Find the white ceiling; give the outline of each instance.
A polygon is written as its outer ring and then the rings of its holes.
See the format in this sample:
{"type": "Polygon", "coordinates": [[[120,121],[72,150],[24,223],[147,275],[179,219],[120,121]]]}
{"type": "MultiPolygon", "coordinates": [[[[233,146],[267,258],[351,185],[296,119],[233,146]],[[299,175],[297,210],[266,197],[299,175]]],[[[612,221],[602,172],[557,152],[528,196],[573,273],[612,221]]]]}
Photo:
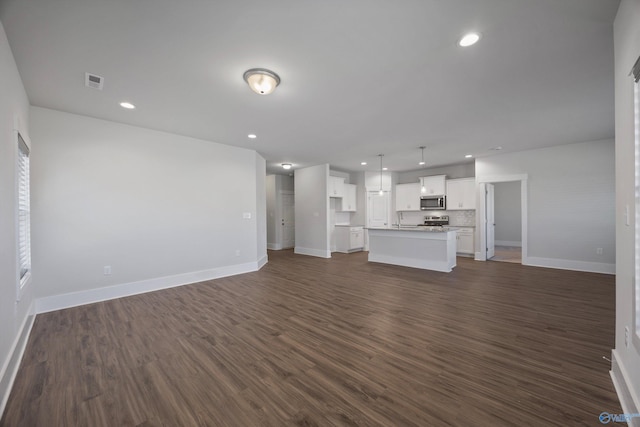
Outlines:
{"type": "Polygon", "coordinates": [[[492,147],[503,146],[502,153],[546,146],[614,138],[612,25],[619,1],[611,0],[274,0],[207,1],[203,0],[0,0],[0,14],[31,104],[257,150],[267,159],[268,171],[283,172],[277,165],[289,161],[296,168],[322,163],[347,171],[379,169],[377,153],[385,153],[384,164],[394,171],[415,170],[424,144],[427,166],[461,163],[468,152],[478,157],[493,155],[492,147]],[[252,92],[242,79],[243,72],[252,67],[271,68],[283,81],[274,93],[263,97],[252,92]],[[471,29],[484,35],[477,45],[462,49],[456,43],[459,37],[471,29]],[[85,71],[105,77],[104,91],[84,87],[85,71]],[[138,107],[130,112],[117,105],[126,99],[138,107]],[[254,141],[247,138],[249,132],[259,135],[254,141]]]}

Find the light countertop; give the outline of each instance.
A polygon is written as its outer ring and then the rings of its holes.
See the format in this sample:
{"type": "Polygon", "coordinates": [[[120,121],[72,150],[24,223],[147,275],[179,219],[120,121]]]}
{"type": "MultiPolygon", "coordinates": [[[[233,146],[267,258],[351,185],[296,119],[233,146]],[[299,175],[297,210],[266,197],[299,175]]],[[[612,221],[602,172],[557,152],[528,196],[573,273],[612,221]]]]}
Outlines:
{"type": "Polygon", "coordinates": [[[399,231],[416,232],[442,233],[457,231],[457,227],[440,227],[418,226],[390,226],[392,227],[376,228],[368,228],[366,229],[375,230],[399,231]]]}

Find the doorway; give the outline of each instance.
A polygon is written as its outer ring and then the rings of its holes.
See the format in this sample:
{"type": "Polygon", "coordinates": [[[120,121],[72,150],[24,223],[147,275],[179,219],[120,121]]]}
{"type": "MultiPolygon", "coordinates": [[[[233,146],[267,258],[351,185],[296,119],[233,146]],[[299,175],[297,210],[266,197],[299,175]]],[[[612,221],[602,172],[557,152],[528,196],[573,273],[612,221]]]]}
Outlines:
{"type": "Polygon", "coordinates": [[[390,201],[389,192],[385,191],[381,194],[377,191],[368,191],[367,212],[367,227],[372,228],[378,228],[387,227],[389,223],[389,213],[390,201]]]}
{"type": "Polygon", "coordinates": [[[519,263],[527,265],[527,175],[511,175],[482,178],[478,180],[480,193],[479,198],[480,203],[477,221],[479,236],[479,244],[476,248],[476,260],[487,260],[519,263]]]}
{"type": "MultiPolygon", "coordinates": [[[[494,255],[490,260],[495,261],[518,263],[522,263],[522,223],[521,200],[521,184],[517,181],[499,182],[492,184],[494,196],[493,222],[494,240],[495,246],[494,255]]],[[[489,209],[488,203],[486,208],[489,209]]]]}
{"type": "Polygon", "coordinates": [[[281,220],[281,229],[282,247],[283,249],[292,248],[295,246],[295,200],[294,193],[290,191],[281,191],[281,203],[280,212],[282,213],[281,220]]]}

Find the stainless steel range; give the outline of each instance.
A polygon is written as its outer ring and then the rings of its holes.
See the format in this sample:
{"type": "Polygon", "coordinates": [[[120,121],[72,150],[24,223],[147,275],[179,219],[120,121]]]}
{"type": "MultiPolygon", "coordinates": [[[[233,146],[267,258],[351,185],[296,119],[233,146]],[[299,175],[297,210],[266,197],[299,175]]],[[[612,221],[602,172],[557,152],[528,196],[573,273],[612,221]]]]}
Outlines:
{"type": "Polygon", "coordinates": [[[419,224],[419,225],[426,226],[445,226],[449,225],[449,218],[446,214],[441,216],[425,216],[425,219],[423,224],[419,224]]]}

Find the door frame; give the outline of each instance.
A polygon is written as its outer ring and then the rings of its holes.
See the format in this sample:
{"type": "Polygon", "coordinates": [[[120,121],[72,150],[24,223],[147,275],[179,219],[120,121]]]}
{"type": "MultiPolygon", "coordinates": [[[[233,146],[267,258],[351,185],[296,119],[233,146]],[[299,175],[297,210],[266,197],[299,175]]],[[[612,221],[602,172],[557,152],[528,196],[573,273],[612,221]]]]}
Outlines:
{"type": "Polygon", "coordinates": [[[527,187],[528,189],[528,174],[515,174],[513,175],[499,175],[493,176],[477,177],[477,192],[476,197],[478,209],[476,211],[476,233],[478,237],[475,250],[475,260],[480,261],[486,261],[487,257],[486,214],[486,184],[493,184],[503,182],[515,182],[519,181],[521,184],[521,211],[522,255],[522,265],[529,265],[528,258],[528,211],[527,207],[528,199],[527,187]]]}

